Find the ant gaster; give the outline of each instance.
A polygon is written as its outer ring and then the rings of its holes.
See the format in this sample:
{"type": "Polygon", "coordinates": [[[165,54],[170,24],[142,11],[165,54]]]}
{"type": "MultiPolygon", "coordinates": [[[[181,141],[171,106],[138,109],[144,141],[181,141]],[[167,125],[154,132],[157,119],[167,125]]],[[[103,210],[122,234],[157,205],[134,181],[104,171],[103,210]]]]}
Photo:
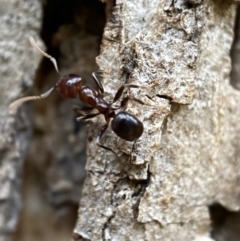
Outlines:
{"type": "Polygon", "coordinates": [[[83,114],[75,119],[78,121],[87,120],[95,117],[101,114],[104,115],[106,123],[101,129],[98,135],[96,143],[99,146],[114,153],[118,158],[118,155],[109,147],[105,146],[100,143],[101,138],[108,127],[111,119],[113,119],[111,123],[111,127],[114,132],[121,138],[127,141],[135,141],[140,138],[143,132],[143,126],[142,122],[133,115],[125,111],[121,111],[116,114],[115,111],[126,106],[126,105],[129,100],[133,100],[143,104],[142,100],[128,96],[123,98],[120,102],[120,104],[115,104],[121,97],[125,88],[137,88],[140,86],[129,84],[123,84],[118,90],[112,102],[110,103],[104,100],[104,89],[101,83],[97,78],[95,73],[91,74],[97,85],[99,90],[93,89],[83,84],[83,81],[81,77],[75,74],[71,74],[61,77],[59,73],[56,61],[54,58],[43,51],[39,48],[32,37],[30,37],[30,43],[44,56],[51,60],[56,70],[60,77],[56,85],[46,92],[38,96],[30,96],[21,98],[12,103],[9,108],[12,109],[17,107],[23,103],[23,102],[41,99],[48,97],[55,88],[63,97],[68,98],[74,98],[78,97],[84,103],[91,107],[74,108],[77,112],[83,114]],[[86,110],[90,110],[97,109],[97,113],[81,113],[86,110]]]}

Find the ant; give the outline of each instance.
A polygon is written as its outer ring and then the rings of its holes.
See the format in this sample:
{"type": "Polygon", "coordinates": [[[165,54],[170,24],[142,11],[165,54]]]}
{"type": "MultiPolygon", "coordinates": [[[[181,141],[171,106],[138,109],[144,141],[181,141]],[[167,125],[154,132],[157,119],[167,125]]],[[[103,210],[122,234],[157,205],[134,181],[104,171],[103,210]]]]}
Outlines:
{"type": "Polygon", "coordinates": [[[141,104],[145,104],[142,101],[136,98],[127,96],[122,99],[118,105],[116,103],[121,97],[125,88],[139,88],[139,86],[130,84],[124,84],[118,89],[112,102],[107,102],[104,98],[104,89],[101,83],[96,76],[96,73],[92,73],[93,78],[96,83],[98,87],[98,90],[93,89],[83,84],[83,81],[81,77],[75,74],[70,74],[63,76],[61,76],[58,70],[57,62],[53,57],[46,53],[38,47],[36,43],[32,37],[30,37],[29,40],[32,46],[36,48],[43,56],[50,59],[54,66],[56,71],[60,77],[55,86],[54,86],[44,93],[40,95],[36,96],[30,96],[21,98],[13,102],[9,107],[11,109],[15,108],[25,102],[35,100],[43,99],[47,97],[56,89],[63,97],[68,98],[78,98],[84,103],[90,107],[78,107],[74,110],[82,115],[76,118],[76,120],[79,121],[90,119],[95,117],[101,114],[105,117],[106,124],[102,126],[98,135],[96,142],[97,145],[102,148],[112,152],[118,157],[115,151],[111,148],[104,145],[99,142],[101,138],[107,129],[109,125],[111,119],[112,119],[111,126],[112,130],[121,138],[127,141],[135,141],[140,138],[143,132],[144,128],[142,122],[133,115],[125,111],[121,111],[116,114],[115,111],[126,106],[128,101],[131,100],[135,101],[141,104]],[[81,111],[92,110],[97,109],[98,113],[87,113],[81,111]]]}

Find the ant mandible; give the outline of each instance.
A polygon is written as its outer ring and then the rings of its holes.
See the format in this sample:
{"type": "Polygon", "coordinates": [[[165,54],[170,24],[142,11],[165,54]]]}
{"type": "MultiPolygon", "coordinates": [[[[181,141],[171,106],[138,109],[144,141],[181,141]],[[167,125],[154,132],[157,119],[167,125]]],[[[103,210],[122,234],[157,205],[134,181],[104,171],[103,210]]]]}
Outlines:
{"type": "Polygon", "coordinates": [[[40,95],[36,96],[30,96],[21,98],[13,102],[9,107],[11,109],[15,108],[25,102],[34,100],[43,99],[49,96],[53,90],[57,90],[63,97],[68,98],[75,98],[78,96],[81,101],[86,104],[90,106],[90,107],[75,108],[76,112],[85,111],[86,109],[90,110],[97,109],[98,113],[92,113],[84,114],[76,118],[77,121],[87,120],[95,117],[101,114],[105,117],[106,124],[102,126],[98,135],[96,142],[97,145],[102,148],[112,152],[118,157],[115,151],[111,148],[104,145],[99,142],[101,138],[108,127],[111,119],[112,119],[111,126],[112,130],[121,138],[127,141],[135,141],[140,138],[143,132],[143,126],[142,122],[133,115],[125,111],[121,111],[116,114],[115,111],[119,109],[124,108],[129,100],[136,101],[141,104],[145,104],[141,100],[128,96],[123,98],[118,105],[116,103],[121,97],[125,88],[137,88],[140,86],[129,84],[123,84],[118,90],[112,102],[110,103],[104,100],[104,89],[101,83],[96,76],[96,73],[92,73],[93,78],[97,85],[99,90],[93,89],[83,84],[83,81],[81,77],[75,74],[66,75],[62,77],[59,73],[56,60],[51,56],[39,48],[31,36],[29,40],[31,45],[37,49],[42,55],[50,59],[54,66],[56,71],[60,77],[55,86],[50,89],[46,92],[40,95]]]}

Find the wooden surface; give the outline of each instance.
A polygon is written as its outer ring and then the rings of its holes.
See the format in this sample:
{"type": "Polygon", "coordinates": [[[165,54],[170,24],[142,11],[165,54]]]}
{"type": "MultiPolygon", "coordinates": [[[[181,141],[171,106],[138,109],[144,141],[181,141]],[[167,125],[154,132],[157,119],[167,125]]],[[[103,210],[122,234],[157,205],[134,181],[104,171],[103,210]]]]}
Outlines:
{"type": "MultiPolygon", "coordinates": [[[[144,87],[129,93],[145,101],[147,106],[130,104],[127,110],[134,114],[143,121],[145,129],[144,135],[139,140],[133,153],[134,160],[131,164],[127,156],[123,156],[120,163],[109,153],[95,148],[94,143],[89,143],[87,167],[88,172],[80,205],[78,221],[74,231],[76,240],[177,240],[210,240],[211,224],[209,205],[217,202],[229,210],[239,211],[239,131],[240,127],[238,119],[240,112],[238,102],[240,95],[230,84],[229,76],[231,68],[229,53],[232,45],[236,5],[229,1],[139,1],[117,0],[104,32],[101,54],[96,61],[105,73],[104,86],[111,99],[119,85],[124,82],[137,84],[144,87]]],[[[131,146],[119,140],[110,131],[103,142],[119,147],[119,153],[129,153],[131,146]]],[[[97,134],[90,131],[91,137],[97,134]]]]}

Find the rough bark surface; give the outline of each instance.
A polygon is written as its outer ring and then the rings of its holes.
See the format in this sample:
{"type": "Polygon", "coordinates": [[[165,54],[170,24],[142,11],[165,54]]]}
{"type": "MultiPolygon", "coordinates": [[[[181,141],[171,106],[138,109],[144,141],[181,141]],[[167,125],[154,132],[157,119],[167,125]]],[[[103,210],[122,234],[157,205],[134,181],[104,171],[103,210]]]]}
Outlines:
{"type": "Polygon", "coordinates": [[[239,114],[238,101],[240,93],[231,86],[229,78],[231,67],[229,54],[233,38],[233,32],[236,7],[231,1],[175,1],[163,0],[143,1],[117,0],[104,32],[101,54],[96,61],[105,74],[104,86],[110,100],[122,82],[138,84],[143,87],[128,93],[141,99],[147,104],[143,106],[130,102],[127,110],[144,122],[145,132],[136,144],[130,161],[128,157],[132,146],[119,139],[109,131],[103,141],[114,148],[119,147],[120,163],[111,153],[95,148],[96,124],[89,135],[87,175],[80,204],[78,221],[74,231],[74,239],[79,240],[119,240],[185,240],[210,240],[210,225],[209,204],[218,203],[232,211],[239,211],[239,139],[240,126],[238,119],[239,114]]]}
{"type": "MultiPolygon", "coordinates": [[[[172,1],[162,0],[117,0],[114,7],[114,1],[107,0],[106,5],[106,14],[108,21],[104,31],[100,55],[96,60],[104,74],[103,83],[108,99],[112,99],[118,88],[124,82],[138,84],[141,88],[125,92],[144,101],[146,106],[131,102],[126,109],[144,122],[145,132],[136,144],[130,158],[132,144],[120,139],[109,129],[101,142],[112,147],[122,159],[117,161],[111,153],[96,147],[95,140],[103,121],[101,117],[89,125],[87,175],[73,238],[77,240],[181,240],[208,241],[214,239],[218,241],[240,240],[239,229],[232,224],[239,223],[239,135],[238,106],[239,92],[230,86],[229,77],[231,67],[229,55],[233,38],[234,21],[236,6],[231,1],[183,0],[172,1]],[[225,219],[224,228],[212,230],[211,221],[218,227],[220,221],[225,219]],[[225,214],[225,218],[212,217],[214,212],[225,214]]],[[[0,12],[0,63],[1,87],[0,104],[1,109],[0,128],[0,240],[11,240],[17,226],[21,205],[22,166],[32,127],[33,134],[25,172],[24,205],[16,240],[67,240],[74,221],[75,215],[69,220],[68,212],[71,207],[75,210],[80,194],[83,177],[84,151],[84,129],[75,123],[71,107],[73,102],[64,101],[56,95],[35,104],[34,124],[31,124],[32,110],[28,105],[21,107],[18,113],[9,113],[8,105],[31,86],[40,56],[29,44],[28,37],[33,36],[37,39],[42,21],[42,36],[51,54],[57,57],[61,74],[75,72],[88,80],[92,71],[96,71],[94,57],[97,53],[105,18],[103,8],[97,0],[69,1],[66,6],[64,1],[45,1],[43,9],[38,1],[10,1],[2,0],[0,12]]],[[[41,64],[35,81],[36,93],[41,93],[50,86],[55,84],[56,76],[45,60],[41,64]]]]}
{"type": "Polygon", "coordinates": [[[31,1],[27,0],[21,1],[16,1],[0,0],[0,7],[0,77],[1,80],[0,89],[0,133],[0,200],[0,240],[6,241],[11,239],[16,229],[21,203],[21,179],[23,160],[30,133],[29,128],[30,123],[26,112],[20,111],[18,115],[9,113],[8,106],[11,102],[18,97],[23,90],[31,85],[36,68],[37,68],[40,57],[37,53],[30,50],[28,40],[29,36],[33,36],[37,39],[38,32],[40,28],[41,10],[39,1],[31,1]]]}

